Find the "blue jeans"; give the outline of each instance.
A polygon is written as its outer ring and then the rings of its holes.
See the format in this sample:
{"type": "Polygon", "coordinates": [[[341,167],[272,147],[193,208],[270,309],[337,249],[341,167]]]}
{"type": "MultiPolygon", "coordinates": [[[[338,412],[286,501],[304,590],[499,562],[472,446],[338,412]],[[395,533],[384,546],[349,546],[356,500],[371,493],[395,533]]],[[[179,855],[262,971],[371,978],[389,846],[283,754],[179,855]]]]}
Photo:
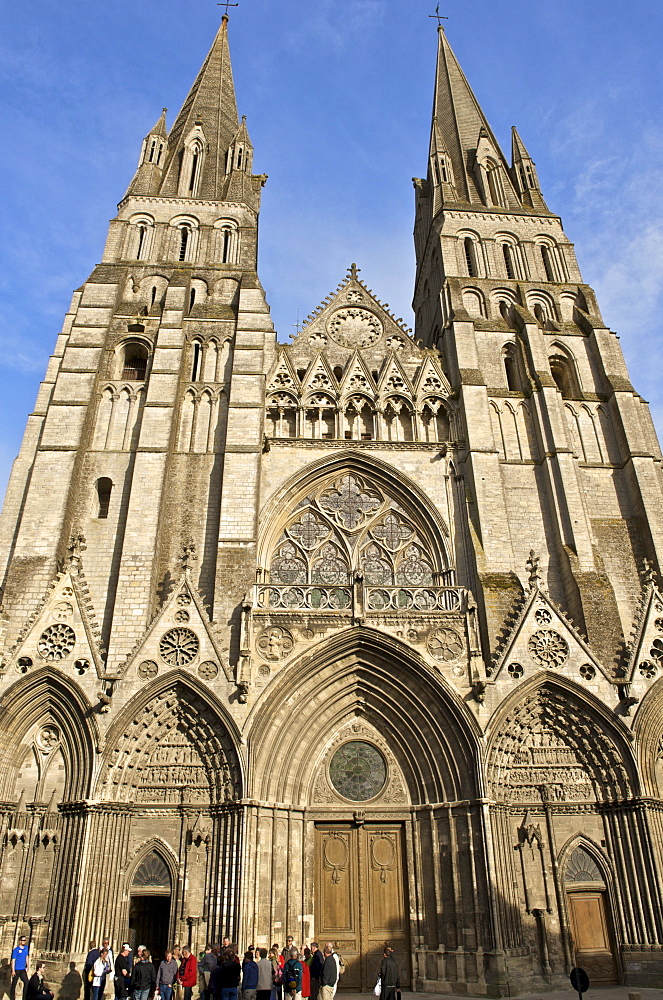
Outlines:
{"type": "Polygon", "coordinates": [[[222,988],[221,993],[221,1000],[238,1000],[238,988],[222,988]]]}
{"type": "Polygon", "coordinates": [[[159,987],[160,994],[163,1000],[171,1000],[173,992],[173,986],[161,983],[159,987]]]}
{"type": "Polygon", "coordinates": [[[150,987],[142,989],[134,989],[133,994],[133,1000],[147,1000],[150,992],[150,987]]]}
{"type": "Polygon", "coordinates": [[[91,990],[91,1000],[101,1000],[104,992],[105,984],[102,979],[102,981],[99,986],[92,985],[91,990]]]}

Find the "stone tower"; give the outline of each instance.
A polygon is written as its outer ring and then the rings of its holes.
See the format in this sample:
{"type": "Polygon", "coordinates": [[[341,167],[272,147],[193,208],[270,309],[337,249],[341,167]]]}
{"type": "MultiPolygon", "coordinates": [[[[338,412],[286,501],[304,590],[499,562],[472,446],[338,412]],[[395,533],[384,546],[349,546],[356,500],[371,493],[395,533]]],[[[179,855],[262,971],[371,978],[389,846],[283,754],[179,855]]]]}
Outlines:
{"type": "Polygon", "coordinates": [[[573,963],[586,966],[593,981],[656,985],[662,982],[663,596],[658,585],[661,483],[660,454],[646,405],[630,385],[616,336],[605,328],[558,218],[545,207],[533,161],[515,130],[509,166],[441,30],[427,179],[416,181],[416,335],[388,310],[353,266],[288,345],[278,344],[257,272],[257,223],[263,176],[252,174],[253,151],[244,120],[237,118],[226,18],[171,131],[163,114],[144,140],[136,173],[111,225],[103,260],[75,294],[14,468],[0,526],[3,564],[0,711],[0,958],[23,932],[56,973],[83,959],[92,938],[147,944],[157,956],[173,942],[199,949],[227,935],[240,944],[334,939],[347,962],[344,987],[372,989],[385,940],[394,948],[406,983],[423,990],[497,996],[562,984],[573,963]]]}

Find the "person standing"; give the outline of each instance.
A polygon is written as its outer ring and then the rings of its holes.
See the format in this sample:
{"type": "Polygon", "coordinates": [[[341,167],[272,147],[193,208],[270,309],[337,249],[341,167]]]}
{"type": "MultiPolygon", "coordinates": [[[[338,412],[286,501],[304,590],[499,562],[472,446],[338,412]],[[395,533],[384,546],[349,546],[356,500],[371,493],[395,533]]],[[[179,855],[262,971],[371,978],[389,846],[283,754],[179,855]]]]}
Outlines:
{"type": "Polygon", "coordinates": [[[289,956],[285,963],[283,970],[283,986],[284,996],[288,996],[295,1000],[302,1000],[302,965],[299,959],[299,953],[297,947],[290,947],[289,956]]]}
{"type": "Polygon", "coordinates": [[[320,988],[320,982],[324,958],[323,952],[319,948],[317,942],[311,942],[311,949],[310,980],[310,996],[311,1000],[318,1000],[318,996],[320,988]]]}
{"type": "Polygon", "coordinates": [[[256,1000],[258,981],[258,965],[254,960],[252,951],[247,951],[244,956],[242,967],[242,1000],[256,1000]]]}
{"type": "Polygon", "coordinates": [[[258,974],[257,995],[256,1000],[270,1000],[271,993],[273,986],[273,969],[271,961],[267,957],[267,948],[259,948],[258,974]]]}
{"type": "Polygon", "coordinates": [[[84,1000],[90,1000],[92,980],[91,974],[94,964],[99,957],[100,947],[96,945],[95,941],[90,941],[90,949],[85,959],[83,973],[84,1000]]]}
{"type": "Polygon", "coordinates": [[[156,983],[156,972],[149,951],[144,947],[140,959],[135,963],[132,972],[132,994],[133,1000],[147,1000],[156,983]]]}
{"type": "Polygon", "coordinates": [[[214,994],[215,1000],[238,1000],[238,988],[241,975],[241,968],[232,949],[228,948],[225,953],[223,961],[212,974],[210,987],[214,994]]]}
{"type": "Polygon", "coordinates": [[[324,963],[322,969],[320,983],[320,1000],[333,1000],[338,981],[338,966],[333,953],[333,949],[331,944],[326,944],[324,948],[324,963]]]}
{"type": "Polygon", "coordinates": [[[131,957],[129,943],[123,943],[119,955],[115,961],[114,972],[114,984],[116,1000],[124,1000],[129,994],[131,979],[131,957]]]}
{"type": "Polygon", "coordinates": [[[197,966],[197,960],[187,945],[182,948],[182,960],[178,971],[177,982],[184,988],[184,995],[183,1000],[192,1000],[192,992],[197,982],[198,971],[197,966]]]}
{"type": "Polygon", "coordinates": [[[102,947],[92,969],[92,981],[91,996],[92,1000],[99,1000],[103,995],[107,975],[111,970],[111,966],[109,958],[108,948],[102,947]]]}
{"type": "Polygon", "coordinates": [[[398,965],[393,955],[393,951],[389,946],[385,946],[383,957],[380,967],[381,993],[380,1000],[396,1000],[396,994],[400,989],[400,974],[398,965]]]}
{"type": "Polygon", "coordinates": [[[11,975],[10,1000],[15,1000],[16,983],[20,979],[23,985],[23,997],[27,996],[29,963],[29,950],[26,936],[22,935],[18,938],[18,943],[13,949],[11,955],[11,975]]]}
{"type": "Polygon", "coordinates": [[[199,962],[199,970],[201,974],[203,986],[203,992],[204,1000],[210,1000],[210,985],[211,975],[217,965],[217,957],[214,953],[210,944],[206,944],[204,953],[199,962]]]}
{"type": "Polygon", "coordinates": [[[177,962],[174,958],[171,949],[166,950],[164,959],[160,962],[156,979],[156,989],[160,991],[162,1000],[172,1000],[173,989],[177,976],[179,967],[177,962]]]}

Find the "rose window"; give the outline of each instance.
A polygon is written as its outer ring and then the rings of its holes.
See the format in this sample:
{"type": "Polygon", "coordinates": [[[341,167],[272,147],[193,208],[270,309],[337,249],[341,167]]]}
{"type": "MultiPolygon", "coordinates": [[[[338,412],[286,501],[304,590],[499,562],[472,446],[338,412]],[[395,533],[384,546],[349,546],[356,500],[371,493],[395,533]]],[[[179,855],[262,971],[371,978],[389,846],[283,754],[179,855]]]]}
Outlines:
{"type": "Polygon", "coordinates": [[[349,307],[335,311],[327,327],[327,331],[336,342],[351,350],[369,347],[377,341],[382,334],[382,325],[377,316],[365,309],[354,307],[349,307]]]}
{"type": "Polygon", "coordinates": [[[191,629],[185,628],[174,628],[167,632],[162,638],[159,645],[159,652],[165,662],[173,666],[181,666],[190,663],[198,653],[199,647],[199,639],[191,629]]]}
{"type": "Polygon", "coordinates": [[[528,649],[533,659],[540,664],[547,667],[560,666],[566,662],[569,654],[568,644],[564,638],[552,629],[540,629],[529,638],[528,649]]]}
{"type": "Polygon", "coordinates": [[[453,628],[439,628],[432,633],[428,640],[428,650],[435,659],[443,661],[450,661],[456,659],[463,649],[463,643],[459,634],[453,628]]]}
{"type": "Polygon", "coordinates": [[[59,661],[71,653],[75,645],[76,636],[73,630],[68,625],[60,623],[50,626],[41,636],[38,645],[38,651],[41,657],[48,661],[59,661]]]}
{"type": "Polygon", "coordinates": [[[329,772],[331,782],[336,791],[346,798],[356,802],[366,801],[376,796],[385,785],[387,774],[386,762],[381,752],[374,745],[361,741],[351,741],[340,747],[334,754],[330,763],[329,772]]]}

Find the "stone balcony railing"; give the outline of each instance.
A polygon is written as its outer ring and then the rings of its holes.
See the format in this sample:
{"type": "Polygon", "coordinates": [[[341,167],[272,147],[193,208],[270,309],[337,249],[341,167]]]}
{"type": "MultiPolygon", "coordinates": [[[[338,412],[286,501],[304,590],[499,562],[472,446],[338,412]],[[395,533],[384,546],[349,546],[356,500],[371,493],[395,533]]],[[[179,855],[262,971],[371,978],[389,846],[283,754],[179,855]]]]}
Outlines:
{"type": "Polygon", "coordinates": [[[364,585],[360,579],[351,584],[342,586],[260,584],[255,586],[253,606],[255,610],[279,613],[296,611],[344,613],[361,617],[387,613],[415,614],[448,613],[462,614],[467,611],[469,593],[465,588],[449,586],[414,587],[394,586],[377,587],[364,585]]]}

